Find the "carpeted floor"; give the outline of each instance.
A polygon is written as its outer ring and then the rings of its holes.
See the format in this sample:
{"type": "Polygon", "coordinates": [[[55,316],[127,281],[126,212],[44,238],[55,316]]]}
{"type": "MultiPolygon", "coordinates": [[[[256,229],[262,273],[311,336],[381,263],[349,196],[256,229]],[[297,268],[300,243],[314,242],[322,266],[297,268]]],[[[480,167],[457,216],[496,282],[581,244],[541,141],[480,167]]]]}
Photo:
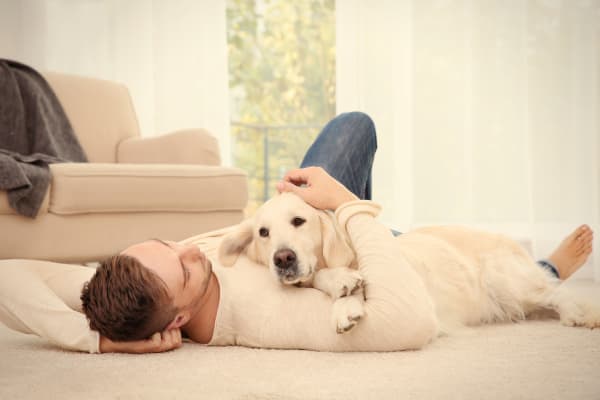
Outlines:
{"type": "MultiPolygon", "coordinates": [[[[562,327],[557,321],[528,321],[523,323],[479,327],[463,334],[441,338],[422,351],[389,353],[327,353],[236,348],[212,348],[186,343],[183,348],[169,353],[137,356],[133,355],[93,355],[61,351],[34,337],[15,333],[0,325],[0,399],[285,399],[590,399],[600,399],[600,330],[562,327]]],[[[600,285],[585,281],[574,281],[567,284],[577,293],[600,304],[600,285]]]]}

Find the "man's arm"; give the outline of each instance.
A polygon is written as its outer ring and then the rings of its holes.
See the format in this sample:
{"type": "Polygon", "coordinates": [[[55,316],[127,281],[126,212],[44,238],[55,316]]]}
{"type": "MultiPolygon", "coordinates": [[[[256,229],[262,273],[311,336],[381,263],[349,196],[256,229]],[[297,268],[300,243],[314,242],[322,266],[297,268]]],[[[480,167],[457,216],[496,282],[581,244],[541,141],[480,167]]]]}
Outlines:
{"type": "Polygon", "coordinates": [[[80,305],[78,297],[83,285],[94,273],[93,269],[85,267],[31,260],[2,260],[0,264],[0,320],[10,328],[24,333],[35,334],[65,349],[96,353],[100,351],[98,333],[89,329],[85,316],[76,310],[80,305]]]}
{"type": "Polygon", "coordinates": [[[32,260],[1,260],[0,265],[0,321],[10,328],[24,333],[37,335],[65,349],[96,353],[116,352],[137,353],[162,352],[181,347],[181,333],[177,330],[157,333],[147,340],[128,342],[114,342],[91,330],[81,308],[80,294],[83,286],[93,275],[95,269],[80,266],[32,260]]]}

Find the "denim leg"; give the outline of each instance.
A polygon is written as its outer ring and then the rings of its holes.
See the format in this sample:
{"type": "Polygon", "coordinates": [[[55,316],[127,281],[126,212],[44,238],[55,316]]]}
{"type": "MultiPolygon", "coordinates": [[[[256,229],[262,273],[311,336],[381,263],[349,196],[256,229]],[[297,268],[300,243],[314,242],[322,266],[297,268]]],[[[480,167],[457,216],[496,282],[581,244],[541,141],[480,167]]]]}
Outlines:
{"type": "Polygon", "coordinates": [[[544,259],[540,260],[538,260],[537,263],[541,267],[551,272],[555,277],[560,279],[560,277],[557,269],[553,263],[548,260],[544,259]]]}
{"type": "Polygon", "coordinates": [[[332,120],[325,126],[307,152],[300,167],[320,166],[361,199],[371,200],[372,175],[372,167],[377,144],[375,125],[369,116],[360,112],[342,113],[332,120]]]}

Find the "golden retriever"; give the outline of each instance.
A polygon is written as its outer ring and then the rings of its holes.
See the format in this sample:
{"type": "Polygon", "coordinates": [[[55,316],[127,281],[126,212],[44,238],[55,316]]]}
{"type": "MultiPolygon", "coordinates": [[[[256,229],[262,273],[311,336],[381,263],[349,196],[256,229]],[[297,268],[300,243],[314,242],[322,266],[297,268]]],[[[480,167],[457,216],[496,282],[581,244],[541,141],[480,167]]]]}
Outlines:
{"type": "MultiPolygon", "coordinates": [[[[447,226],[420,228],[394,238],[402,254],[421,277],[435,306],[442,334],[463,326],[504,321],[514,321],[540,314],[559,317],[563,324],[573,326],[600,327],[600,313],[598,308],[576,301],[560,286],[559,281],[537,265],[524,249],[508,237],[462,227],[447,226]]],[[[231,266],[242,252],[252,260],[268,267],[280,283],[314,287],[325,292],[335,299],[332,316],[337,332],[343,333],[355,326],[363,315],[363,281],[356,268],[355,256],[348,238],[338,227],[332,213],[314,209],[293,193],[283,193],[267,201],[256,213],[223,238],[219,248],[219,260],[225,266],[231,266]]]]}

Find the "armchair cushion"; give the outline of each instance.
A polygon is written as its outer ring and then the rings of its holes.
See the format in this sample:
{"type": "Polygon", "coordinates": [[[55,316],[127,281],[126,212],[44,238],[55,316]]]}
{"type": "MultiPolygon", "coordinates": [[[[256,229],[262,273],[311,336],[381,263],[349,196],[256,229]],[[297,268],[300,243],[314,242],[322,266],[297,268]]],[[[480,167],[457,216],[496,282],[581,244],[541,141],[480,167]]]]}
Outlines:
{"type": "Polygon", "coordinates": [[[182,130],[156,137],[150,137],[146,138],[136,137],[129,138],[119,143],[117,153],[117,163],[146,163],[189,164],[220,165],[220,157],[217,139],[205,130],[201,129],[190,129],[188,130],[182,130]]]}
{"type": "Polygon", "coordinates": [[[235,210],[243,209],[247,201],[246,173],[238,169],[216,166],[157,164],[100,164],[67,163],[51,165],[53,177],[50,196],[50,212],[61,215],[93,213],[170,212],[197,212],[235,210]]]}

